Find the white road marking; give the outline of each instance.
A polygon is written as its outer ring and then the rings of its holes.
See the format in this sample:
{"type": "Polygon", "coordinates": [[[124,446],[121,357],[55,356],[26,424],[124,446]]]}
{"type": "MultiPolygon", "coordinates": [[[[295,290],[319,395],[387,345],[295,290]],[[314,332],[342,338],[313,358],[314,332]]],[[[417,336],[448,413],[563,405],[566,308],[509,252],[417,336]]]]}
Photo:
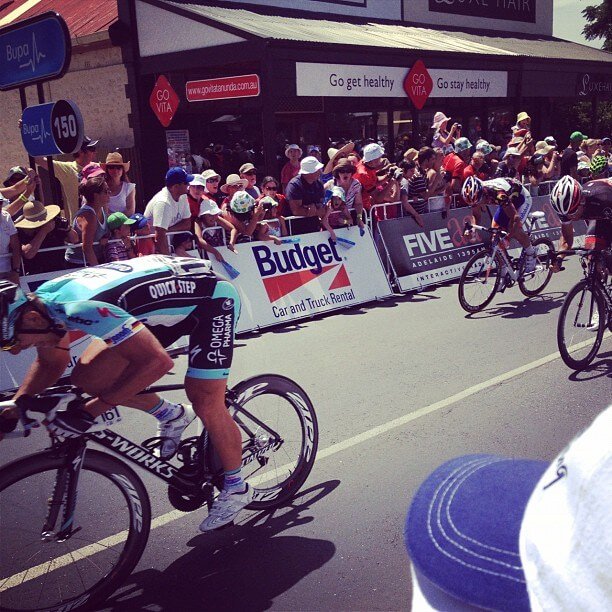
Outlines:
{"type": "MultiPolygon", "coordinates": [[[[560,358],[560,354],[556,352],[477,384],[444,399],[387,422],[319,451],[316,460],[324,459],[400,427],[429,414],[458,402],[489,388],[493,387],[560,358]]],[[[112,546],[119,544],[127,538],[127,531],[122,531],[97,542],[56,558],[49,562],[41,564],[0,580],[0,592],[37,578],[50,571],[50,562],[52,565],[51,571],[72,563],[75,557],[85,558],[112,546]]],[[[173,510],[152,520],[151,525],[152,530],[184,517],[189,513],[173,510]]],[[[275,471],[270,472],[249,480],[253,486],[259,485],[275,478],[275,471]]],[[[591,343],[586,341],[571,347],[571,353],[591,343]]],[[[290,468],[294,464],[288,464],[278,468],[278,473],[290,468]]],[[[605,332],[604,339],[610,337],[611,333],[605,332]]]]}

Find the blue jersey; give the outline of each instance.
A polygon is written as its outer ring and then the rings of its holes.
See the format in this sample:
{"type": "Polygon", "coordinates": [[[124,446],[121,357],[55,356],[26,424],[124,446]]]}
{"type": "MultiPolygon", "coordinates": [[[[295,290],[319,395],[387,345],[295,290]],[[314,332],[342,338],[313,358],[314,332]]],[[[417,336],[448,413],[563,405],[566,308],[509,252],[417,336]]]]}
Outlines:
{"type": "Polygon", "coordinates": [[[110,346],[115,346],[131,337],[146,326],[151,329],[165,347],[186,332],[182,325],[202,302],[212,297],[218,280],[206,260],[158,255],[151,255],[122,262],[114,262],[75,271],[46,282],[37,288],[34,293],[43,302],[51,318],[69,330],[78,330],[102,339],[110,346]]]}

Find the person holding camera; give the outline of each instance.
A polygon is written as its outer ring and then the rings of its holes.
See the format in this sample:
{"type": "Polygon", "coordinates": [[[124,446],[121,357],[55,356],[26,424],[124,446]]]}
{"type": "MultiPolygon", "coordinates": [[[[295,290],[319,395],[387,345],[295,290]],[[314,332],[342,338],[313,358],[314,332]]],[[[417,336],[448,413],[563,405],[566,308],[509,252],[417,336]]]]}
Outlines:
{"type": "Polygon", "coordinates": [[[454,123],[449,131],[446,130],[450,117],[445,116],[443,112],[439,111],[435,113],[433,123],[431,127],[435,130],[431,145],[432,148],[441,148],[445,154],[452,153],[455,141],[455,140],[461,137],[462,124],[458,123],[454,123]]]}

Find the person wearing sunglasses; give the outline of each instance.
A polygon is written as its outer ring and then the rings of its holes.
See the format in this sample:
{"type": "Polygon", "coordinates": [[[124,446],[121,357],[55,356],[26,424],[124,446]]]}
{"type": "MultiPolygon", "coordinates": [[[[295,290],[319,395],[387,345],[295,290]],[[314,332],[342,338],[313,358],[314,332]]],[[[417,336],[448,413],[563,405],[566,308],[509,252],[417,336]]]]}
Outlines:
{"type": "Polygon", "coordinates": [[[65,253],[65,259],[70,268],[80,268],[84,266],[95,266],[103,261],[103,247],[99,242],[110,233],[107,224],[107,215],[106,211],[109,203],[110,193],[104,170],[100,167],[96,167],[91,164],[84,169],[88,171],[88,178],[84,179],[79,187],[79,195],[85,199],[85,203],[75,214],[72,226],[77,235],[77,244],[68,246],[65,253]]]}
{"type": "Polygon", "coordinates": [[[257,178],[257,173],[256,169],[252,163],[245,163],[239,168],[240,177],[249,181],[245,190],[253,199],[257,199],[261,194],[260,189],[256,186],[257,178]]]}
{"type": "Polygon", "coordinates": [[[107,183],[111,192],[109,202],[109,214],[116,212],[121,212],[130,218],[135,212],[135,184],[130,182],[127,173],[130,168],[130,162],[124,162],[122,155],[118,152],[112,152],[107,155],[105,163],[100,164],[102,168],[107,174],[107,183]]]}
{"type": "Polygon", "coordinates": [[[286,236],[288,233],[284,215],[291,214],[285,196],[280,192],[280,187],[278,182],[273,176],[266,176],[262,182],[261,187],[262,195],[258,198],[257,203],[263,202],[264,212],[264,220],[269,221],[270,233],[275,236],[279,237],[286,236]]]}
{"type": "MultiPolygon", "coordinates": [[[[225,405],[225,395],[233,357],[235,323],[240,311],[240,296],[232,284],[211,270],[210,263],[201,259],[150,255],[118,264],[77,271],[45,282],[28,295],[8,280],[0,281],[0,349],[16,354],[28,348],[36,348],[36,355],[14,398],[19,403],[55,384],[70,362],[70,330],[85,333],[93,338],[70,371],[71,381],[90,397],[70,402],[66,411],[67,397],[45,424],[52,434],[64,438],[77,438],[89,432],[96,417],[118,404],[139,410],[140,427],[145,431],[147,414],[157,420],[157,435],[161,443],[153,452],[166,461],[175,454],[184,431],[198,415],[204,422],[224,469],[224,484],[199,528],[209,532],[230,523],[253,498],[253,489],[244,480],[241,472],[242,448],[240,431],[225,405]],[[156,394],[141,392],[169,372],[175,365],[165,349],[183,336],[189,336],[188,366],[184,379],[185,391],[192,405],[173,403],[156,394]],[[200,350],[218,336],[215,350],[200,350]]],[[[12,407],[0,410],[0,437],[16,428],[19,412],[12,407]]]]}

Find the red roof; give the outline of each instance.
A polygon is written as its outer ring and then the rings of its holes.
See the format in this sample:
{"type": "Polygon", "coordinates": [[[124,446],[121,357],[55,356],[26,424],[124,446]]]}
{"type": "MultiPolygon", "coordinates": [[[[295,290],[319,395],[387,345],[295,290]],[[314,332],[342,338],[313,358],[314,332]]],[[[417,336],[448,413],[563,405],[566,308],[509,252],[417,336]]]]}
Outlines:
{"type": "MultiPolygon", "coordinates": [[[[47,11],[55,11],[63,17],[67,24],[72,38],[81,37],[108,30],[109,26],[118,19],[117,0],[37,0],[0,0],[0,22],[16,10],[25,5],[31,5],[22,13],[14,17],[11,22],[35,16],[47,11]]],[[[9,23],[2,23],[3,26],[9,23]]]]}

